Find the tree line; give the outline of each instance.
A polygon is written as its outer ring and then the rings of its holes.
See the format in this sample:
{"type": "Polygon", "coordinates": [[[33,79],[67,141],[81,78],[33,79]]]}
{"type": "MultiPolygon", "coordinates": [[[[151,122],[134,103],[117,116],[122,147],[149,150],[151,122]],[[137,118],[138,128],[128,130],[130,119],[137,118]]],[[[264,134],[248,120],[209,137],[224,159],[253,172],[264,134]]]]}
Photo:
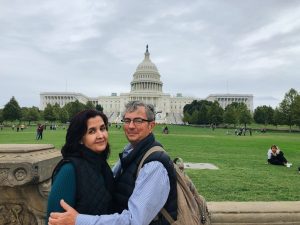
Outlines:
{"type": "Polygon", "coordinates": [[[259,106],[252,112],[248,109],[245,103],[239,102],[234,102],[229,105],[224,109],[221,107],[217,101],[213,102],[202,100],[198,101],[194,100],[192,103],[185,105],[183,112],[184,116],[183,121],[191,124],[206,125],[211,124],[216,125],[225,124],[232,125],[235,127],[238,125],[245,127],[253,122],[258,124],[262,124],[266,126],[270,124],[275,126],[280,125],[288,125],[290,129],[293,125],[300,126],[300,94],[294,89],[290,89],[285,95],[283,100],[280,102],[279,106],[274,109],[270,106],[262,105],[264,106],[259,106]]]}
{"type": "Polygon", "coordinates": [[[51,122],[58,121],[62,123],[66,123],[77,113],[85,109],[95,109],[103,112],[103,107],[97,104],[96,106],[91,102],[87,102],[87,104],[80,103],[78,100],[68,103],[64,106],[60,108],[60,105],[56,103],[55,105],[47,104],[44,110],[39,110],[39,108],[34,106],[32,107],[20,107],[16,99],[12,97],[9,102],[5,105],[3,109],[0,109],[0,125],[5,121],[11,121],[9,122],[17,121],[20,123],[23,121],[27,121],[29,126],[32,121],[38,121],[42,120],[51,122]]]}
{"type": "MultiPolygon", "coordinates": [[[[235,126],[240,125],[245,127],[253,122],[260,124],[264,124],[266,126],[270,124],[277,126],[278,125],[287,125],[291,128],[293,125],[300,126],[300,94],[296,90],[292,88],[285,94],[284,99],[280,102],[279,106],[274,109],[270,106],[258,106],[252,113],[247,107],[245,103],[239,102],[233,102],[224,109],[221,107],[217,101],[213,102],[205,100],[195,100],[189,104],[185,105],[183,111],[183,121],[190,124],[207,125],[215,125],[226,124],[235,126]]],[[[68,122],[77,113],[85,109],[96,109],[103,112],[103,107],[100,105],[94,105],[91,101],[86,104],[81,103],[77,100],[66,104],[65,106],[61,107],[57,104],[53,105],[48,104],[43,111],[36,107],[20,107],[16,99],[13,96],[0,112],[0,121],[1,125],[5,121],[28,121],[29,125],[33,121],[43,120],[52,122],[57,121],[64,123],[68,122]]]]}

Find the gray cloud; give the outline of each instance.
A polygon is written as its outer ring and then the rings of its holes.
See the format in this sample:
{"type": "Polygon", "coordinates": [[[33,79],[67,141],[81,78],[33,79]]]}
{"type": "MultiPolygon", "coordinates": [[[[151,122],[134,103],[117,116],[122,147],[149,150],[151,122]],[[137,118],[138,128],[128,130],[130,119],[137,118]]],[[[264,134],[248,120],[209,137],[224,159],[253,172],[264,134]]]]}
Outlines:
{"type": "Polygon", "coordinates": [[[300,84],[298,76],[300,56],[300,2],[295,0],[237,1],[239,0],[217,1],[202,0],[198,1],[144,1],[132,0],[126,1],[116,0],[112,1],[80,0],[70,1],[62,0],[44,1],[30,0],[26,1],[14,0],[8,1],[0,0],[0,79],[0,107],[7,103],[11,97],[15,96],[21,106],[39,106],[39,93],[45,91],[70,91],[79,92],[92,97],[108,95],[112,92],[122,93],[130,91],[130,82],[137,66],[144,58],[145,44],[149,44],[150,56],[159,69],[164,86],[164,91],[173,95],[179,92],[184,95],[205,98],[210,94],[223,93],[253,94],[255,106],[264,104],[276,107],[290,87],[300,91],[300,84]]]}

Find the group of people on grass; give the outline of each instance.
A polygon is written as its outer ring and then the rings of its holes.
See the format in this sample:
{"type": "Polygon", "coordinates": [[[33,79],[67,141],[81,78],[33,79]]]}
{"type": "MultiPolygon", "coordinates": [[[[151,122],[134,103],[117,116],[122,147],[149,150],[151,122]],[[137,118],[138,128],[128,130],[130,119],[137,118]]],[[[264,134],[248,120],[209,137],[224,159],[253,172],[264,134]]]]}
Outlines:
{"type": "MultiPolygon", "coordinates": [[[[162,214],[161,209],[165,209],[174,221],[177,217],[177,198],[175,169],[172,161],[166,152],[154,152],[146,159],[141,169],[137,175],[139,163],[145,154],[154,146],[162,146],[155,138],[152,132],[155,126],[155,114],[153,106],[139,101],[133,101],[128,103],[122,116],[123,127],[128,143],[119,155],[120,159],[111,170],[107,160],[110,154],[110,146],[108,140],[108,118],[102,112],[94,110],[84,110],[75,115],[71,121],[66,136],[66,141],[61,151],[63,158],[57,165],[52,176],[52,187],[48,198],[47,225],[83,225],[87,224],[100,225],[108,224],[113,225],[121,224],[126,225],[159,225],[170,224],[162,214]]],[[[286,159],[277,146],[272,145],[268,152],[268,163],[278,165],[293,166],[286,159]]],[[[173,160],[183,171],[184,166],[181,158],[173,160]]]]}

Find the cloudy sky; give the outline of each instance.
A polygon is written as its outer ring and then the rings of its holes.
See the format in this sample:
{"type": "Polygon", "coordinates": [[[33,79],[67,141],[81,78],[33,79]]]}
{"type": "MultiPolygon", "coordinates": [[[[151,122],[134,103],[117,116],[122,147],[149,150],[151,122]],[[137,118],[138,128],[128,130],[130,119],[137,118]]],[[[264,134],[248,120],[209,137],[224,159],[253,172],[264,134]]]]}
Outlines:
{"type": "Polygon", "coordinates": [[[291,87],[300,92],[300,0],[253,0],[249,1],[231,0],[201,0],[197,1],[163,0],[146,1],[142,0],[31,0],[0,0],[0,109],[14,96],[21,106],[40,106],[40,92],[65,91],[81,93],[89,97],[106,96],[113,92],[120,93],[129,92],[133,74],[137,66],[144,59],[145,45],[149,44],[150,58],[157,66],[164,84],[163,91],[172,95],[177,93],[198,98],[205,98],[210,94],[230,93],[235,94],[254,94],[254,107],[265,104],[276,107],[291,87]]]}

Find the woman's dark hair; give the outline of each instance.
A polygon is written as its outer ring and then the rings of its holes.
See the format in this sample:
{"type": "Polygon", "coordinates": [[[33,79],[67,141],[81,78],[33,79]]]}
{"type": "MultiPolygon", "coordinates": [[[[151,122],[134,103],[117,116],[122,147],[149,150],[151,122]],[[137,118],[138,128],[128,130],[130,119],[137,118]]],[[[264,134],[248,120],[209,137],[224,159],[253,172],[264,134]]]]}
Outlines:
{"type": "Polygon", "coordinates": [[[275,145],[271,145],[271,149],[274,148],[278,149],[279,148],[275,145]]]}
{"type": "MultiPolygon", "coordinates": [[[[89,110],[84,110],[78,113],[71,119],[70,124],[67,131],[66,137],[66,141],[63,147],[62,148],[61,152],[63,156],[68,156],[77,155],[82,147],[81,141],[83,136],[86,134],[87,130],[87,121],[91,118],[95,118],[93,117],[100,116],[103,120],[107,131],[108,129],[108,119],[106,115],[102,112],[96,110],[88,109],[89,110]]],[[[102,154],[104,155],[105,159],[107,159],[110,153],[110,148],[108,143],[106,148],[102,154]]]]}

